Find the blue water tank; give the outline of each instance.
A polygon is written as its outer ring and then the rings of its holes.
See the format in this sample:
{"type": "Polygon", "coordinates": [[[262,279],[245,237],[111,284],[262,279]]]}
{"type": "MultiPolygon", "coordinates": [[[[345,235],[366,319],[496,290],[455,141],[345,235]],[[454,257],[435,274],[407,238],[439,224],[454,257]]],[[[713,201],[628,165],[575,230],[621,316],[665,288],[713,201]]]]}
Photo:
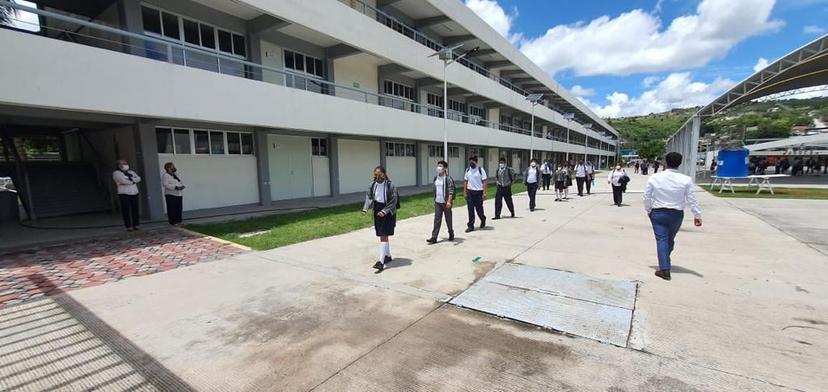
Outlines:
{"type": "Polygon", "coordinates": [[[749,149],[740,148],[742,149],[726,150],[722,150],[718,152],[716,176],[723,177],[747,177],[749,172],[749,149]]]}

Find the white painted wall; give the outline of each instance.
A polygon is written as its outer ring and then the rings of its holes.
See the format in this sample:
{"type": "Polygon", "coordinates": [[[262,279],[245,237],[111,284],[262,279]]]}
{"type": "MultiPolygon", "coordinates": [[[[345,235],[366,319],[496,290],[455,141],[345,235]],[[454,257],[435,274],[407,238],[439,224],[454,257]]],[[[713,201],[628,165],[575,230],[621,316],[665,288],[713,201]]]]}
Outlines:
{"type": "MultiPolygon", "coordinates": [[[[379,59],[368,54],[363,53],[334,60],[334,79],[337,84],[356,88],[374,93],[378,93],[378,71],[379,59]]],[[[352,96],[356,93],[346,90],[338,90],[336,96],[352,96]]]]}
{"type": "MultiPolygon", "coordinates": [[[[467,168],[468,157],[465,150],[466,150],[464,146],[459,146],[459,157],[454,157],[450,156],[448,161],[449,165],[449,172],[454,178],[458,178],[462,179],[466,166],[467,168]]],[[[451,150],[451,143],[449,147],[451,150]]]]}
{"type": "Polygon", "coordinates": [[[366,191],[372,179],[372,170],[380,164],[380,147],[378,141],[370,141],[346,139],[338,139],[339,175],[340,193],[344,194],[349,193],[366,191]]]}
{"type": "Polygon", "coordinates": [[[185,186],[183,205],[184,211],[257,203],[259,202],[256,160],[254,156],[222,156],[158,154],[158,162],[161,169],[166,162],[173,162],[178,170],[178,174],[185,186]]]}
{"type": "Polygon", "coordinates": [[[330,170],[329,157],[321,156],[312,156],[313,184],[313,196],[328,196],[331,194],[330,183],[330,170]]]}
{"type": "Polygon", "coordinates": [[[416,157],[386,157],[386,171],[396,186],[409,186],[416,185],[416,157]]]}
{"type": "MultiPolygon", "coordinates": [[[[280,70],[284,68],[284,57],[282,47],[264,40],[260,40],[260,46],[261,50],[262,64],[268,67],[275,68],[280,70]]],[[[268,71],[264,71],[262,75],[262,79],[267,82],[282,85],[284,84],[284,79],[283,75],[268,71]]]]}
{"type": "Polygon", "coordinates": [[[495,148],[488,148],[488,156],[489,158],[487,162],[487,167],[485,168],[489,177],[494,177],[498,167],[500,157],[499,153],[499,149],[495,148]]]}

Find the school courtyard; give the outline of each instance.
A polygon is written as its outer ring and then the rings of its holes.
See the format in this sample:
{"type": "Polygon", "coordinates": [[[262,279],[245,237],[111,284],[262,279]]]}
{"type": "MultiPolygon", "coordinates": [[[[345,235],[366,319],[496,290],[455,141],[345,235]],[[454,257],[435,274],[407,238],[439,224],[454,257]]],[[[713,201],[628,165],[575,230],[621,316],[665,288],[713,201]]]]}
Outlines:
{"type": "Polygon", "coordinates": [[[614,207],[602,176],[597,178],[598,194],[556,203],[551,192],[538,192],[538,209],[530,214],[526,194],[515,195],[518,218],[493,221],[493,199],[486,200],[488,228],[464,234],[465,207],[455,209],[456,241],[425,245],[433,218],[430,214],[400,221],[390,247],[395,259],[382,274],[373,274],[377,243],[371,228],[259,252],[179,229],[160,228],[117,239],[78,241],[64,245],[3,254],[0,269],[0,390],[317,391],[822,391],[828,389],[828,236],[828,201],[719,198],[699,189],[697,195],[704,213],[704,227],[694,227],[689,211],[677,239],[672,282],[653,277],[656,261],[653,233],[641,205],[641,192],[647,178],[634,174],[622,208],[614,207]],[[482,284],[512,274],[533,282],[529,289],[515,282],[502,297],[482,284]],[[621,329],[606,323],[619,312],[630,315],[621,329]],[[477,305],[506,312],[473,310],[477,305]],[[561,325],[559,331],[536,325],[561,325]],[[633,291],[606,289],[625,286],[633,291]]]}

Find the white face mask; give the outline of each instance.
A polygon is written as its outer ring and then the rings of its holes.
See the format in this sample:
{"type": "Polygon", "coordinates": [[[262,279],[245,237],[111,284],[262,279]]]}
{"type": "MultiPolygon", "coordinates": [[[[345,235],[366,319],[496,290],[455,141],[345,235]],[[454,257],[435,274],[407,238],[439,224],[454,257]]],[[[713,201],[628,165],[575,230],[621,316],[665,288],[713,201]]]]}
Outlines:
{"type": "Polygon", "coordinates": [[[120,168],[123,171],[128,171],[129,169],[129,165],[121,165],[120,168]]]}
{"type": "Polygon", "coordinates": [[[437,166],[435,169],[436,173],[438,174],[442,174],[444,170],[445,169],[441,166],[437,166]]]}
{"type": "Polygon", "coordinates": [[[529,165],[534,168],[535,166],[536,168],[536,164],[537,163],[533,162],[529,165]]]}
{"type": "Polygon", "coordinates": [[[616,170],[621,170],[621,166],[616,166],[616,170]]]}
{"type": "Polygon", "coordinates": [[[499,168],[505,168],[506,165],[503,163],[499,163],[499,168]]]}

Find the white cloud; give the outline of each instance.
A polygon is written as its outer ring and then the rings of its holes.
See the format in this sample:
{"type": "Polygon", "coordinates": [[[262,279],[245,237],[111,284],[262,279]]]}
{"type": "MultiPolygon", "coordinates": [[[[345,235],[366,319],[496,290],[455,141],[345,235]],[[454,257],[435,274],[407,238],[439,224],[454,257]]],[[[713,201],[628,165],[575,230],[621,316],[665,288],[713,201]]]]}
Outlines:
{"type": "Polygon", "coordinates": [[[511,42],[514,43],[521,39],[522,35],[520,34],[511,33],[511,29],[514,21],[517,17],[517,8],[514,8],[511,13],[507,13],[495,0],[466,0],[464,4],[488,24],[497,32],[511,42]]]}
{"type": "Polygon", "coordinates": [[[658,82],[662,80],[662,78],[658,76],[649,76],[645,78],[644,78],[642,83],[644,87],[649,88],[656,84],[658,82]]]}
{"type": "Polygon", "coordinates": [[[766,59],[762,57],[761,57],[756,61],[758,62],[754,65],[753,70],[754,72],[758,72],[763,69],[764,69],[769,65],[769,61],[766,59]]]}
{"type": "Polygon", "coordinates": [[[600,116],[613,118],[620,117],[641,115],[664,112],[676,108],[683,108],[706,105],[736,83],[731,80],[718,78],[710,83],[706,83],[692,80],[690,73],[685,72],[670,74],[651,89],[646,91],[636,98],[621,92],[614,92],[606,97],[608,104],[604,106],[594,104],[587,99],[581,98],[584,103],[591,107],[594,112],[600,116]]]}
{"type": "Polygon", "coordinates": [[[570,92],[574,95],[578,97],[586,97],[594,95],[595,91],[593,90],[595,89],[585,88],[579,85],[575,85],[571,87],[570,92]]]}
{"type": "MultiPolygon", "coordinates": [[[[581,22],[571,25],[560,25],[551,28],[542,36],[522,41],[520,48],[527,56],[551,74],[569,69],[579,76],[608,74],[619,75],[652,72],[659,72],[703,66],[712,60],[721,58],[738,43],[749,37],[779,29],[784,23],[770,18],[776,0],[703,0],[696,9],[696,13],[675,18],[664,29],[658,16],[637,8],[613,18],[604,15],[587,23],[581,22]]],[[[491,4],[492,0],[467,0],[467,4],[484,2],[491,4]]]]}
{"type": "Polygon", "coordinates": [[[803,27],[803,32],[804,34],[815,35],[822,35],[826,33],[826,29],[822,27],[813,25],[807,25],[803,27]]]}

